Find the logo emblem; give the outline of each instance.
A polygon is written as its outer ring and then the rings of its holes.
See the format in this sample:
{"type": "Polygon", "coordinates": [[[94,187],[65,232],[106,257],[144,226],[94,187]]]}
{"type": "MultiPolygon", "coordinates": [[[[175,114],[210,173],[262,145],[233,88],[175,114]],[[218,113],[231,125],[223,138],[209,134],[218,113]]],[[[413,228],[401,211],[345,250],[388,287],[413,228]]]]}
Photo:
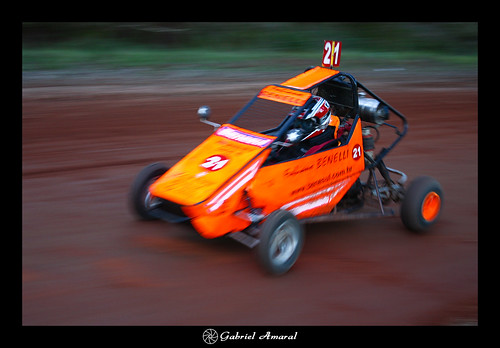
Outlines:
{"type": "Polygon", "coordinates": [[[216,343],[218,339],[218,332],[213,329],[206,329],[203,333],[203,341],[207,344],[211,344],[209,345],[216,343]]]}
{"type": "Polygon", "coordinates": [[[362,150],[360,145],[358,144],[357,144],[353,147],[352,152],[352,158],[355,160],[359,160],[362,156],[362,150]]]}
{"type": "Polygon", "coordinates": [[[216,171],[224,167],[229,161],[229,159],[222,155],[215,155],[205,159],[203,163],[200,164],[200,166],[211,171],[216,171]]]}

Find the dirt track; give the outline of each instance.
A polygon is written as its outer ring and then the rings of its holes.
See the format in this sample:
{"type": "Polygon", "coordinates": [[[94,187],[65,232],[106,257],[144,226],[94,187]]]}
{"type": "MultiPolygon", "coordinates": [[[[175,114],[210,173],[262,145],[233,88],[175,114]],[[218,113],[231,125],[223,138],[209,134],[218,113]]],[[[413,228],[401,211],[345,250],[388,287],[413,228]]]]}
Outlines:
{"type": "Polygon", "coordinates": [[[412,325],[477,324],[478,264],[477,196],[478,172],[478,139],[477,82],[475,78],[451,78],[429,82],[368,82],[357,76],[369,87],[408,116],[410,125],[409,134],[387,159],[387,165],[405,171],[411,179],[422,174],[435,176],[443,186],[446,200],[441,220],[429,235],[417,236],[406,231],[398,218],[376,220],[308,225],[304,250],[297,263],[287,275],[277,278],[266,276],[260,271],[250,250],[229,239],[203,240],[188,225],[170,225],[163,222],[137,222],[130,213],[126,201],[130,183],[143,166],[156,161],[173,164],[211,133],[210,127],[199,123],[196,117],[197,106],[211,104],[215,121],[227,120],[266,83],[279,83],[287,77],[266,81],[248,78],[242,82],[235,79],[193,79],[178,85],[179,80],[112,80],[26,79],[23,84],[22,195],[22,324],[28,325],[412,325]]]}

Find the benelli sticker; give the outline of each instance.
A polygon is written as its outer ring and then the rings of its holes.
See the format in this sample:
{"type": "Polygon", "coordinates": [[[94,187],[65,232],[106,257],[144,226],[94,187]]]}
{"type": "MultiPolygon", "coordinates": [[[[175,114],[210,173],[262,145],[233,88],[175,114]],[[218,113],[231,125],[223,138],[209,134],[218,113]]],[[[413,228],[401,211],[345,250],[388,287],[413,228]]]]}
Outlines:
{"type": "Polygon", "coordinates": [[[208,157],[200,166],[211,171],[216,171],[223,168],[229,161],[229,159],[222,155],[213,155],[215,156],[208,157]]]}
{"type": "Polygon", "coordinates": [[[222,137],[241,143],[258,147],[263,148],[269,145],[273,140],[268,138],[262,137],[244,132],[227,126],[223,126],[218,129],[215,134],[222,137]]]}
{"type": "Polygon", "coordinates": [[[290,89],[270,85],[261,90],[258,96],[259,98],[297,106],[301,106],[305,104],[309,98],[310,98],[311,94],[307,92],[298,91],[290,89]]]}

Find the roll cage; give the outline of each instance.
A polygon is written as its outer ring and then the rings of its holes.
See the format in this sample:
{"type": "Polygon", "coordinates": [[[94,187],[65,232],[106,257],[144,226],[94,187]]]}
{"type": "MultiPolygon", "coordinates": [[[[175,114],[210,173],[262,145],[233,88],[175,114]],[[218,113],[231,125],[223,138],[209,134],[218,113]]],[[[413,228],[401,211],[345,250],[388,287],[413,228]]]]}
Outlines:
{"type": "Polygon", "coordinates": [[[362,121],[370,122],[359,114],[359,89],[386,107],[402,121],[402,128],[396,126],[386,122],[380,124],[394,129],[397,137],[388,147],[382,149],[366,169],[377,167],[382,160],[402,138],[407,132],[408,124],[405,116],[382,99],[354,78],[351,74],[320,67],[314,67],[280,84],[267,86],[231,119],[228,123],[276,137],[274,143],[282,140],[285,133],[293,124],[296,117],[301,114],[303,110],[308,108],[313,101],[312,96],[317,95],[322,97],[330,103],[333,114],[341,118],[353,118],[360,117],[362,121]],[[263,98],[262,93],[267,88],[276,88],[285,95],[295,93],[299,94],[299,99],[273,98],[269,99],[263,98]],[[256,119],[270,121],[268,127],[256,129],[254,125],[256,119]]]}

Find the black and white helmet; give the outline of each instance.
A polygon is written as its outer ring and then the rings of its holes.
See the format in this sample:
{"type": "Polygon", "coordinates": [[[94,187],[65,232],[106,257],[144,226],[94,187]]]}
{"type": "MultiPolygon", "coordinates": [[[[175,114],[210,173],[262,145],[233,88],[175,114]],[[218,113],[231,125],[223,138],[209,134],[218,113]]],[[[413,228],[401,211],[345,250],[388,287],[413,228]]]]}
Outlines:
{"type": "Polygon", "coordinates": [[[329,103],[323,98],[318,96],[313,96],[314,102],[310,108],[304,110],[295,120],[294,127],[288,131],[286,141],[292,143],[297,143],[301,141],[315,137],[323,133],[329,125],[331,118],[331,112],[329,103]]]}

